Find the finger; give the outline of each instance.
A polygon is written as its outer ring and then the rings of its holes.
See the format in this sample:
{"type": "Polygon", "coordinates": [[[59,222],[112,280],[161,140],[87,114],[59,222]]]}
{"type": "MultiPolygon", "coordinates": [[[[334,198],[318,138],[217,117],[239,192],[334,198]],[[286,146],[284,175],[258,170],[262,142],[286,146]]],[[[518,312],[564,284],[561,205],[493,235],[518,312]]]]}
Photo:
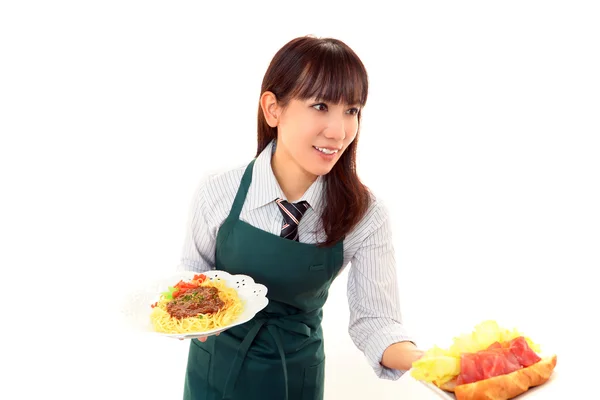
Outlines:
{"type": "Polygon", "coordinates": [[[201,337],[200,336],[199,341],[204,342],[206,342],[207,338],[208,337],[201,337]]]}

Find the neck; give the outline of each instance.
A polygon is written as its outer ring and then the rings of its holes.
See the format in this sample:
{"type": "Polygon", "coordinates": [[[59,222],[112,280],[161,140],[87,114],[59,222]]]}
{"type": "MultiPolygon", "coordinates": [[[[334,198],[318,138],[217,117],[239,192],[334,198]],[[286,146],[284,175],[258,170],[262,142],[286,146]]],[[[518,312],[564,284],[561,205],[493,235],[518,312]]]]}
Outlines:
{"type": "Polygon", "coordinates": [[[294,202],[300,199],[317,178],[317,176],[309,173],[297,164],[279,145],[276,149],[271,161],[271,165],[275,176],[288,201],[294,202]]]}

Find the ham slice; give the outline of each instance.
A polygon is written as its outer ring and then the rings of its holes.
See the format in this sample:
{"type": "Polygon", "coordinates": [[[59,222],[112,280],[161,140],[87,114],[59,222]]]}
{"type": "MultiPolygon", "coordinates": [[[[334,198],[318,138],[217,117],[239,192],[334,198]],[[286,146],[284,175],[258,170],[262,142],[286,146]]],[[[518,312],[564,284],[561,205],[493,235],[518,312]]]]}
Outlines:
{"type": "Polygon", "coordinates": [[[536,363],[541,359],[529,346],[524,337],[520,336],[510,341],[501,343],[495,342],[486,349],[475,353],[467,353],[461,354],[460,365],[461,370],[456,383],[458,385],[466,384],[493,377],[507,374],[536,363]]]}

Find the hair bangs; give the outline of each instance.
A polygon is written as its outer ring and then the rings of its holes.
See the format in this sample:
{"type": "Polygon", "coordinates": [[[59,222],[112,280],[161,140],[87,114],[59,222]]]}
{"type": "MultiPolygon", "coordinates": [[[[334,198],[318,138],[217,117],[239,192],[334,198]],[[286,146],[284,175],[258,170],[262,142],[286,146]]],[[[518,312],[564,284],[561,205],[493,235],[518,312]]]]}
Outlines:
{"type": "Polygon", "coordinates": [[[306,64],[298,78],[292,97],[303,99],[315,98],[321,101],[363,106],[366,104],[368,92],[368,79],[366,71],[361,61],[340,46],[333,43],[327,43],[312,50],[318,53],[307,57],[310,61],[306,64]]]}

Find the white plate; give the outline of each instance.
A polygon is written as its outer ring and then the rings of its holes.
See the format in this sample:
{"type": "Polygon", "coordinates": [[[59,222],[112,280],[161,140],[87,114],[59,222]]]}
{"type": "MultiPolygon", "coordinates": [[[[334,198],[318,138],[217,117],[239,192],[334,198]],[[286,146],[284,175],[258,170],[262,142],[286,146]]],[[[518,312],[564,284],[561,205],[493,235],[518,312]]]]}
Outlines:
{"type": "Polygon", "coordinates": [[[179,339],[189,339],[214,335],[230,328],[244,323],[252,319],[256,314],[267,306],[268,301],[266,297],[267,289],[264,285],[256,283],[251,277],[244,275],[232,275],[224,271],[213,270],[202,273],[210,279],[217,280],[224,280],[228,287],[236,289],[239,297],[244,303],[244,310],[236,320],[227,326],[208,331],[183,334],[169,334],[155,331],[150,318],[152,304],[158,301],[161,293],[167,291],[169,286],[173,286],[180,280],[188,281],[198,272],[183,271],[150,283],[131,294],[126,300],[122,312],[134,330],[179,339]]]}

